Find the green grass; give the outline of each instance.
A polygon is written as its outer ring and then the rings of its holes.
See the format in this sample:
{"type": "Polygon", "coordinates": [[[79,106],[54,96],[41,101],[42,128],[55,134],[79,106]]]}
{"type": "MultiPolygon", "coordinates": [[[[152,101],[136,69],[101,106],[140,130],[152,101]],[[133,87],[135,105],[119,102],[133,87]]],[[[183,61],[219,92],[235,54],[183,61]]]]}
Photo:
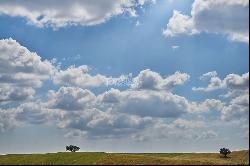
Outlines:
{"type": "Polygon", "coordinates": [[[115,153],[91,152],[78,152],[74,153],[66,152],[55,153],[41,154],[14,154],[4,155],[0,156],[0,165],[6,165],[10,164],[21,165],[33,165],[37,164],[42,165],[86,165],[103,164],[107,165],[113,164],[117,165],[120,164],[127,165],[125,164],[134,165],[145,165],[149,164],[158,165],[165,165],[169,164],[174,165],[192,165],[190,164],[199,165],[249,165],[249,150],[244,151],[236,151],[231,153],[228,158],[223,158],[217,153],[138,153],[134,154],[130,153],[115,153]]]}

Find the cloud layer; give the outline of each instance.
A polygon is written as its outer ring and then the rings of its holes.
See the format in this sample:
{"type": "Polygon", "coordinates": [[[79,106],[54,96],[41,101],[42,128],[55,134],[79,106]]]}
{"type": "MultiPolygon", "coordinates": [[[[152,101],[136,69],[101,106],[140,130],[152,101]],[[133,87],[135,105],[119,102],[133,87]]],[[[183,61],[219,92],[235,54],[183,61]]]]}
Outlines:
{"type": "Polygon", "coordinates": [[[207,99],[203,101],[191,101],[187,98],[174,93],[174,88],[185,84],[190,78],[189,74],[178,71],[171,75],[163,76],[159,73],[148,69],[140,71],[138,75],[134,77],[132,75],[122,75],[116,78],[108,77],[100,74],[92,75],[88,66],[70,66],[64,70],[58,69],[51,63],[47,60],[42,60],[41,57],[22,46],[16,41],[12,39],[5,39],[0,41],[0,50],[1,54],[0,59],[0,90],[1,104],[9,103],[8,107],[2,107],[0,110],[0,132],[4,132],[19,127],[32,124],[54,125],[66,132],[65,137],[83,137],[91,139],[112,138],[117,138],[126,137],[140,141],[144,141],[150,139],[165,139],[169,138],[180,139],[213,139],[219,135],[210,124],[212,119],[214,122],[221,121],[225,122],[236,121],[243,124],[249,120],[249,74],[247,73],[241,75],[233,74],[229,74],[223,79],[219,78],[216,71],[209,72],[202,75],[200,79],[204,81],[210,80],[208,87],[193,88],[194,91],[203,91],[207,92],[214,91],[218,89],[223,89],[227,92],[221,96],[227,98],[229,102],[217,99],[207,99]],[[108,87],[96,95],[94,89],[104,86],[107,82],[111,80],[111,85],[127,78],[132,76],[131,81],[125,88],[108,87]],[[57,86],[47,92],[47,96],[41,99],[36,94],[36,89],[42,86],[44,81],[49,80],[57,86]],[[209,112],[213,114],[208,116],[209,112]]]}

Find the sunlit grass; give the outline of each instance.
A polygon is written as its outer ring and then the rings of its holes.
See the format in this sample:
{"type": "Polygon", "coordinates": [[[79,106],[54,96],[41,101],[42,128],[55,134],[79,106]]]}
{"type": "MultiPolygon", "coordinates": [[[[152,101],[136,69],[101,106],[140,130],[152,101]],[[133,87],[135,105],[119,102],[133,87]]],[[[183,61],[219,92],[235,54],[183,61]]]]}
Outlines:
{"type": "Polygon", "coordinates": [[[135,154],[127,153],[113,153],[91,152],[80,152],[72,153],[68,152],[66,153],[62,153],[36,154],[12,154],[0,156],[0,165],[15,164],[25,164],[54,165],[63,164],[67,165],[71,164],[74,165],[89,164],[87,165],[100,164],[110,164],[137,165],[145,165],[149,164],[158,165],[164,165],[168,164],[175,165],[185,164],[190,165],[190,164],[199,165],[249,165],[249,151],[248,150],[244,151],[236,151],[231,153],[228,158],[224,158],[218,153],[139,153],[135,154]]]}

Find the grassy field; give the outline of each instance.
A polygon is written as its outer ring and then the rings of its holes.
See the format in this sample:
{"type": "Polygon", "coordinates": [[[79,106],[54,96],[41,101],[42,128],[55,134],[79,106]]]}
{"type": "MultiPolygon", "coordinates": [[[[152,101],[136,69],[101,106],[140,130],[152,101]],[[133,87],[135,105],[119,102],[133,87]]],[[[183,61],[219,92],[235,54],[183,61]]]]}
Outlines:
{"type": "Polygon", "coordinates": [[[43,154],[14,154],[4,155],[0,156],[0,165],[4,165],[13,164],[17,165],[20,164],[26,164],[53,165],[61,165],[63,164],[68,165],[70,164],[75,165],[82,165],[86,164],[90,165],[97,164],[103,165],[101,164],[116,164],[116,165],[120,164],[124,165],[128,164],[133,165],[145,165],[149,164],[160,165],[165,165],[169,164],[174,165],[192,165],[190,164],[199,165],[249,165],[249,150],[244,151],[236,151],[231,153],[228,158],[223,158],[217,153],[140,153],[136,154],[128,153],[119,153],[85,152],[78,152],[74,153],[66,152],[55,153],[43,154]]]}

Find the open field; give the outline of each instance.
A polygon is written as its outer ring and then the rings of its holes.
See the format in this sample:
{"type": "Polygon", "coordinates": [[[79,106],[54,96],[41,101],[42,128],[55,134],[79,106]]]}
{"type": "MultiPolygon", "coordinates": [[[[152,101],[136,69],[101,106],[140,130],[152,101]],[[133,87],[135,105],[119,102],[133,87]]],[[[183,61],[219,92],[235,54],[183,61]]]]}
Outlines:
{"type": "Polygon", "coordinates": [[[92,152],[78,152],[74,153],[68,152],[53,153],[43,154],[12,154],[4,155],[0,156],[0,165],[17,164],[36,164],[43,165],[64,164],[66,165],[71,164],[75,165],[88,164],[120,164],[127,165],[125,164],[140,165],[145,165],[149,164],[160,165],[174,164],[179,165],[188,165],[192,164],[199,165],[249,165],[249,150],[244,150],[242,151],[235,151],[230,154],[228,158],[223,158],[217,153],[140,153],[136,154],[128,153],[114,153],[92,152]]]}

